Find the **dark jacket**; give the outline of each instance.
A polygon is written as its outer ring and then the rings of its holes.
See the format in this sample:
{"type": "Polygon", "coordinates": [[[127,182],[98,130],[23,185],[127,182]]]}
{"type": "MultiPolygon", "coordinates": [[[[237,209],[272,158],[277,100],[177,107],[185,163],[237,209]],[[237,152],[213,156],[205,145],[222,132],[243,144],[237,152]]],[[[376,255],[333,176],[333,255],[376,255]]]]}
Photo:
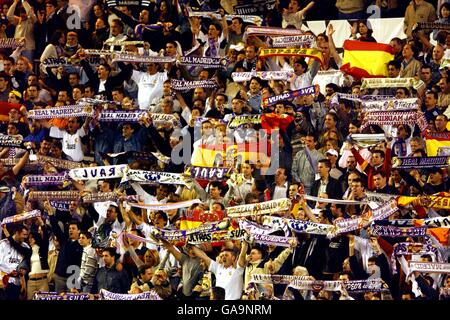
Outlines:
{"type": "Polygon", "coordinates": [[[308,269],[310,275],[317,279],[322,279],[325,266],[324,252],[328,247],[330,242],[331,241],[324,236],[320,235],[313,235],[306,238],[302,241],[297,249],[294,265],[297,266],[303,266],[308,269]]]}
{"type": "MultiPolygon", "coordinates": [[[[112,100],[112,91],[114,88],[122,86],[124,81],[128,80],[131,76],[133,68],[131,64],[126,65],[122,62],[118,62],[118,66],[120,67],[121,71],[117,74],[113,76],[109,75],[105,83],[105,90],[103,93],[107,96],[108,100],[112,100]]],[[[99,94],[98,90],[100,82],[97,73],[93,71],[89,63],[85,60],[81,60],[80,64],[88,76],[89,80],[93,85],[94,91],[99,94]]]]}
{"type": "MultiPolygon", "coordinates": [[[[273,199],[276,186],[276,184],[274,181],[270,186],[269,188],[270,192],[270,198],[273,199]]],[[[287,180],[286,196],[287,198],[289,193],[290,182],[288,181],[287,180]]]]}
{"type": "Polygon", "coordinates": [[[130,281],[127,274],[124,270],[120,271],[120,272],[116,270],[116,265],[113,265],[111,268],[103,267],[99,269],[96,276],[94,280],[92,292],[97,293],[102,289],[104,289],[114,293],[126,294],[130,288],[130,281]]]}
{"type": "Polygon", "coordinates": [[[74,241],[70,240],[60,228],[57,220],[54,216],[50,216],[50,221],[52,228],[53,232],[57,238],[60,243],[61,248],[58,257],[54,273],[62,277],[68,277],[67,268],[72,265],[81,266],[81,262],[83,250],[82,246],[75,239],[74,241]]]}
{"type": "MultiPolygon", "coordinates": [[[[330,176],[328,178],[328,183],[326,188],[326,192],[328,196],[328,198],[333,199],[341,199],[343,193],[341,188],[341,184],[335,179],[330,176]]],[[[311,195],[317,197],[320,186],[321,181],[320,179],[315,181],[314,181],[311,188],[311,195]]]]}

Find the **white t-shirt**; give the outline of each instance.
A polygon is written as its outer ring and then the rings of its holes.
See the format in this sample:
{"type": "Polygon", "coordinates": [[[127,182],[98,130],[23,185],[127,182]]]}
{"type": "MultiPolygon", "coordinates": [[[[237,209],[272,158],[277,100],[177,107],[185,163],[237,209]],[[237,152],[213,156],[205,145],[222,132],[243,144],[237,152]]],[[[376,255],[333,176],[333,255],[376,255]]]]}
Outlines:
{"type": "Polygon", "coordinates": [[[272,200],[283,199],[281,198],[286,198],[288,189],[288,183],[286,182],[282,187],[276,186],[275,186],[273,198],[272,200]]]}
{"type": "Polygon", "coordinates": [[[98,92],[101,93],[106,91],[105,85],[106,81],[107,80],[100,80],[99,85],[99,87],[98,92]]]}
{"type": "Polygon", "coordinates": [[[63,139],[62,143],[63,145],[62,150],[67,157],[72,160],[78,162],[83,161],[84,155],[82,148],[81,138],[85,136],[86,134],[84,127],[80,128],[75,134],[71,135],[67,131],[59,129],[58,127],[51,127],[50,132],[50,136],[56,138],[63,139]]]}
{"type": "MultiPolygon", "coordinates": [[[[1,282],[4,274],[8,274],[17,268],[24,258],[19,252],[12,247],[8,239],[4,239],[0,241],[0,280],[1,282]]],[[[9,278],[9,282],[14,284],[19,285],[19,281],[18,278],[13,277],[9,278]]],[[[22,247],[29,248],[28,244],[22,242],[22,247]]]]}
{"type": "Polygon", "coordinates": [[[295,26],[296,29],[301,29],[303,17],[303,11],[299,11],[295,13],[291,13],[283,14],[282,27],[282,28],[286,28],[287,26],[291,25],[295,26]]]}
{"type": "Polygon", "coordinates": [[[226,268],[219,264],[215,261],[211,261],[211,263],[209,267],[209,271],[213,272],[216,278],[216,286],[221,287],[225,289],[225,300],[238,300],[241,298],[243,289],[243,276],[245,269],[239,266],[226,268]]]}
{"type": "Polygon", "coordinates": [[[290,89],[293,91],[313,85],[312,84],[312,80],[313,80],[310,72],[308,71],[306,71],[306,72],[299,76],[294,75],[294,77],[292,81],[291,80],[290,89]]]}
{"type": "Polygon", "coordinates": [[[161,96],[163,92],[163,83],[168,79],[167,72],[158,72],[152,76],[147,72],[141,72],[133,70],[132,76],[132,80],[135,81],[139,88],[138,93],[138,102],[140,110],[148,110],[152,101],[156,98],[161,96]]]}

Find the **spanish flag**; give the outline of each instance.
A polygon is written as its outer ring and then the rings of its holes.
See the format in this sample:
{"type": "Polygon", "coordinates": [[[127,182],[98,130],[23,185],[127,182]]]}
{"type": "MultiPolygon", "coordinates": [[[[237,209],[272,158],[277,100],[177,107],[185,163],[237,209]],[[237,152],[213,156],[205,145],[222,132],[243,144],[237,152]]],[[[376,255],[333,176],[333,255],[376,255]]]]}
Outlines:
{"type": "Polygon", "coordinates": [[[343,45],[344,51],[344,55],[340,70],[352,76],[357,79],[366,78],[387,77],[387,63],[394,59],[393,48],[389,45],[377,43],[358,41],[346,40],[343,45]]]}
{"type": "Polygon", "coordinates": [[[0,121],[5,122],[9,121],[9,117],[8,115],[10,110],[13,109],[18,109],[16,110],[20,111],[21,104],[10,103],[6,102],[0,102],[0,121]]]}
{"type": "Polygon", "coordinates": [[[266,141],[261,141],[257,143],[249,143],[214,145],[202,144],[194,147],[191,159],[191,165],[196,166],[212,167],[233,165],[236,163],[242,163],[248,160],[252,163],[256,163],[260,161],[264,167],[270,165],[270,153],[271,147],[269,139],[266,141]]]}
{"type": "Polygon", "coordinates": [[[448,132],[428,132],[423,136],[426,140],[426,146],[427,156],[437,156],[440,148],[445,147],[450,148],[450,133],[448,132]]]}

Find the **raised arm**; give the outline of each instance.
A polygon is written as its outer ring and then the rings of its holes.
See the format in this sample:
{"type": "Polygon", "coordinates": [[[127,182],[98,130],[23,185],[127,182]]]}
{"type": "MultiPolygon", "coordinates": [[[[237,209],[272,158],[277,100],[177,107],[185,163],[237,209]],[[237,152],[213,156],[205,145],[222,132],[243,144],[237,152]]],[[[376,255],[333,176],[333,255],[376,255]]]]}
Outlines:
{"type": "Polygon", "coordinates": [[[38,19],[37,18],[35,13],[33,9],[30,5],[26,0],[23,0],[22,3],[23,6],[26,12],[28,18],[34,23],[36,23],[38,19]]]}
{"type": "Polygon", "coordinates": [[[308,205],[306,200],[303,197],[300,201],[301,208],[303,208],[304,209],[306,214],[311,221],[317,223],[319,223],[319,221],[315,216],[311,209],[308,205]]]}
{"type": "Polygon", "coordinates": [[[131,226],[132,222],[130,218],[126,209],[124,208],[123,203],[121,200],[119,203],[119,210],[125,223],[126,230],[127,229],[131,226]]]}
{"type": "Polygon", "coordinates": [[[208,268],[210,267],[212,260],[204,251],[195,246],[193,246],[193,251],[195,255],[196,256],[203,260],[208,268]]]}
{"type": "Polygon", "coordinates": [[[17,5],[19,1],[20,0],[14,0],[14,1],[11,5],[7,13],[7,18],[12,24],[16,25],[20,22],[20,18],[14,15],[15,10],[17,5]]]}
{"type": "Polygon", "coordinates": [[[244,268],[246,264],[246,255],[248,247],[248,243],[245,241],[241,241],[241,248],[238,260],[238,266],[242,268],[244,268]]]}
{"type": "Polygon", "coordinates": [[[301,10],[300,11],[302,16],[304,16],[308,11],[314,7],[315,3],[314,1],[313,1],[309,3],[306,7],[301,10]]]}
{"type": "Polygon", "coordinates": [[[327,29],[327,33],[329,40],[329,45],[330,53],[333,58],[338,66],[341,66],[342,64],[342,60],[338,53],[337,52],[335,44],[334,45],[333,35],[335,31],[333,25],[331,24],[329,24],[327,29]]]}
{"type": "Polygon", "coordinates": [[[12,171],[14,175],[18,175],[18,174],[23,167],[25,166],[29,159],[29,152],[28,149],[19,161],[12,169],[12,171]]]}
{"type": "Polygon", "coordinates": [[[162,242],[164,247],[171,253],[178,262],[181,262],[183,254],[177,250],[171,243],[164,239],[161,239],[162,242]]]}

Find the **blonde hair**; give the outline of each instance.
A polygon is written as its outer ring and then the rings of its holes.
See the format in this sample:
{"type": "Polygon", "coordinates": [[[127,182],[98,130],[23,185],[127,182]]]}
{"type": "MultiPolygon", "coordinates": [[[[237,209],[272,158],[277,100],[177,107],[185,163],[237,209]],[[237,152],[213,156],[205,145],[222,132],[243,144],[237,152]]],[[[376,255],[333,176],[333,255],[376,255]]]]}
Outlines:
{"type": "Polygon", "coordinates": [[[32,71],[32,65],[30,61],[27,57],[23,56],[19,56],[17,59],[16,63],[20,60],[22,60],[26,66],[26,70],[28,71],[32,71]]]}

